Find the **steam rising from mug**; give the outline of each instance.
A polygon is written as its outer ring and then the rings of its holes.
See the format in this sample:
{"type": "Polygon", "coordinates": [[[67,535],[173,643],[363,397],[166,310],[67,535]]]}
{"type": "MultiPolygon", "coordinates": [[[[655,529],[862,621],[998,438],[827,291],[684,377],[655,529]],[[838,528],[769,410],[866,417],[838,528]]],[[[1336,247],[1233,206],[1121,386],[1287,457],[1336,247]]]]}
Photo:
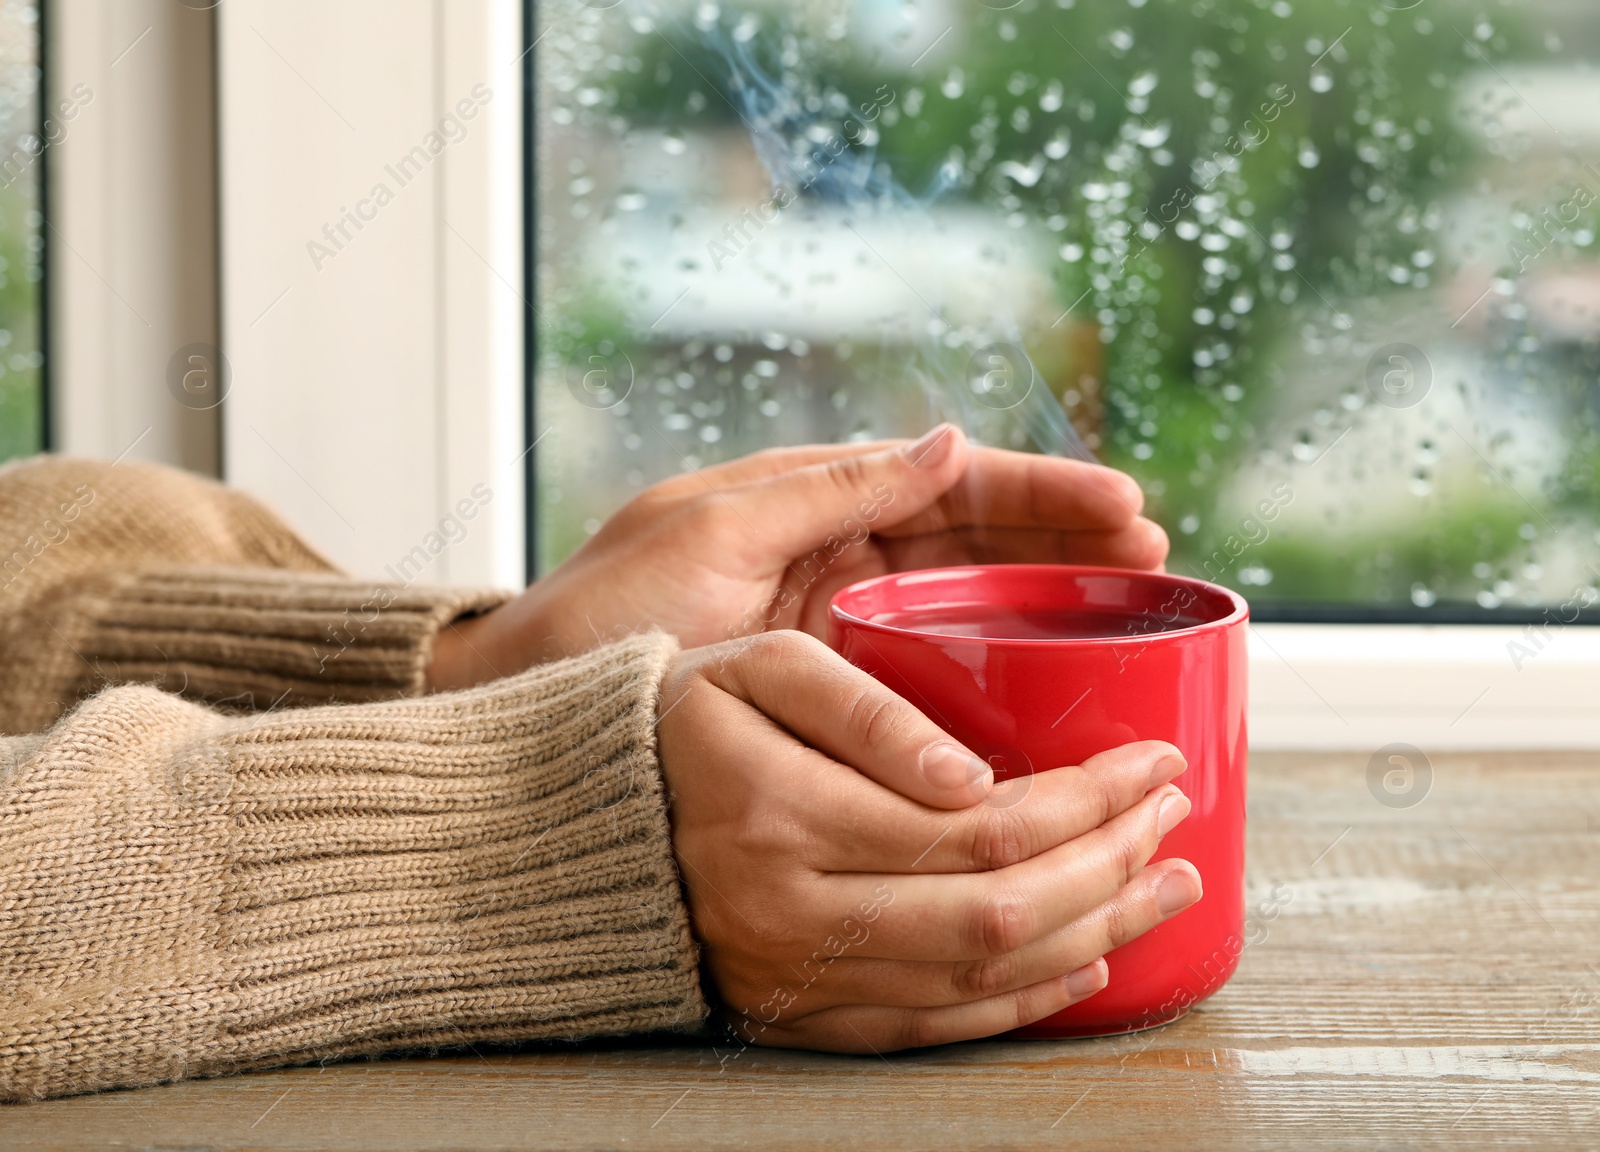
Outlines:
{"type": "MultiPolygon", "coordinates": [[[[703,33],[705,42],[726,65],[728,95],[749,131],[756,154],[769,174],[774,191],[789,190],[791,199],[843,206],[848,211],[844,224],[855,232],[853,219],[897,217],[910,226],[936,231],[927,208],[960,183],[963,174],[952,161],[942,165],[921,197],[914,196],[901,185],[870,143],[852,143],[830,124],[808,110],[802,93],[769,75],[752,53],[750,38],[730,37],[715,25],[703,33]]],[[[930,334],[918,340],[908,369],[940,416],[981,440],[980,425],[992,425],[997,412],[1013,422],[1041,454],[1096,460],[1026,352],[1015,318],[1007,314],[991,318],[996,337],[975,350],[949,347],[930,334]]],[[[925,299],[934,318],[943,320],[939,309],[925,299]]]]}

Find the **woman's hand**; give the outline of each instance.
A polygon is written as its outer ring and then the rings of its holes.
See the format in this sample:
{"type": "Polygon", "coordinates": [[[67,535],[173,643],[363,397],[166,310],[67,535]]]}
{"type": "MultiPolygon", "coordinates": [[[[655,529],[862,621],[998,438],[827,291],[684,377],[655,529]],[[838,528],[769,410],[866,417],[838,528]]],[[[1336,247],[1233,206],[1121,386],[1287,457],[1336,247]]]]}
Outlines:
{"type": "Polygon", "coordinates": [[[865,1052],[942,1043],[988,1035],[1033,1022],[1099,991],[1108,977],[1100,957],[1200,899],[1200,878],[1191,864],[1174,858],[1146,866],[1162,837],[1188,813],[1189,803],[1170,782],[1186,765],[1171,744],[1133,744],[1036,777],[1018,803],[991,804],[992,772],[905,701],[815,640],[794,632],[777,632],[680,654],[664,682],[659,709],[659,751],[669,793],[674,846],[704,964],[743,1039],[760,1044],[865,1052]]]}
{"type": "Polygon", "coordinates": [[[888,572],[955,564],[993,562],[1072,562],[1136,568],[1157,568],[1167,555],[1168,539],[1157,525],[1141,517],[1142,495],[1133,479],[1112,469],[1071,460],[971,446],[956,428],[942,424],[920,440],[771,450],[664,481],[629,502],[567,561],[512,602],[441,631],[429,675],[433,689],[462,687],[581,651],[631,632],[659,627],[690,648],[773,629],[796,629],[822,637],[831,594],[852,582],[888,572]]]}

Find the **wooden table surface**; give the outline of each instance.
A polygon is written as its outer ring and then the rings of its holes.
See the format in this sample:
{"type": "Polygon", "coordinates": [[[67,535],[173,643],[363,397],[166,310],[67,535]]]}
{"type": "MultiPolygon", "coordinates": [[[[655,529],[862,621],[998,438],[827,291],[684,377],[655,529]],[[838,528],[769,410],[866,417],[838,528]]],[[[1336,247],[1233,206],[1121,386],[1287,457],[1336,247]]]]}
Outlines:
{"type": "Polygon", "coordinates": [[[0,1108],[0,1147],[263,1148],[897,1148],[1600,1147],[1600,756],[1551,754],[1436,755],[1431,793],[1411,808],[1387,808],[1368,790],[1366,755],[1259,755],[1251,763],[1250,892],[1259,925],[1233,982],[1185,1019],[1166,1028],[1110,1040],[980,1043],[877,1059],[750,1050],[723,1068],[706,1045],[643,1043],[348,1063],[0,1108]]]}

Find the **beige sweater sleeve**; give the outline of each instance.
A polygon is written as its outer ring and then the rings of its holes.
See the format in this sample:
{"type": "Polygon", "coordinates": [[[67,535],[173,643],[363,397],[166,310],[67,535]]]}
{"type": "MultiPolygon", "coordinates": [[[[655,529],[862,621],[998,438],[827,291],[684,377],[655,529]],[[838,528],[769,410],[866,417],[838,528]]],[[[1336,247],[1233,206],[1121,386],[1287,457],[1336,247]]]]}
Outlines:
{"type": "Polygon", "coordinates": [[[656,693],[673,641],[655,634],[463,693],[231,718],[142,685],[102,691],[42,736],[0,738],[0,1100],[25,1099],[395,1048],[689,1027],[707,1014],[674,863],[654,745],[656,693]]]}
{"type": "Polygon", "coordinates": [[[504,592],[439,589],[355,579],[340,573],[251,497],[176,470],[135,462],[120,464],[42,457],[0,470],[0,731],[19,734],[41,730],[91,692],[116,683],[146,683],[242,712],[314,703],[374,700],[418,694],[439,627],[459,616],[488,609],[506,599],[504,592]]]}
{"type": "Polygon", "coordinates": [[[0,730],[19,734],[0,738],[0,1099],[23,1099],[394,1048],[686,1027],[707,1015],[675,867],[654,740],[656,697],[673,641],[648,635],[466,692],[416,698],[434,634],[445,620],[497,603],[498,596],[374,585],[342,577],[260,506],[236,493],[162,468],[46,460],[0,470],[0,591],[0,730]],[[232,713],[181,699],[152,685],[231,706],[232,713]]]}

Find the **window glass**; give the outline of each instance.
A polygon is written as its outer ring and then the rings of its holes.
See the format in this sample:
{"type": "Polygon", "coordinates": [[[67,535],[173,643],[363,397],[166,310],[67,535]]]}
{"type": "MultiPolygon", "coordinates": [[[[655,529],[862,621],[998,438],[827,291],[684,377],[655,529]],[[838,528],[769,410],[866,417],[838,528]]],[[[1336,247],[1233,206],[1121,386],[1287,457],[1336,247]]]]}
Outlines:
{"type": "Polygon", "coordinates": [[[0,460],[38,452],[43,445],[42,357],[40,333],[43,246],[40,189],[41,156],[49,144],[41,131],[39,100],[40,74],[40,23],[37,3],[20,0],[0,0],[0,460]]]}
{"type": "Polygon", "coordinates": [[[559,561],[634,491],[664,476],[774,444],[906,435],[948,417],[986,443],[1100,459],[1136,474],[1174,544],[1170,567],[1234,585],[1269,613],[1326,604],[1364,615],[1505,616],[1592,596],[1600,566],[1600,260],[1600,6],[1563,0],[1063,0],[690,4],[567,0],[537,6],[536,126],[538,530],[542,566],[559,561]]]}

